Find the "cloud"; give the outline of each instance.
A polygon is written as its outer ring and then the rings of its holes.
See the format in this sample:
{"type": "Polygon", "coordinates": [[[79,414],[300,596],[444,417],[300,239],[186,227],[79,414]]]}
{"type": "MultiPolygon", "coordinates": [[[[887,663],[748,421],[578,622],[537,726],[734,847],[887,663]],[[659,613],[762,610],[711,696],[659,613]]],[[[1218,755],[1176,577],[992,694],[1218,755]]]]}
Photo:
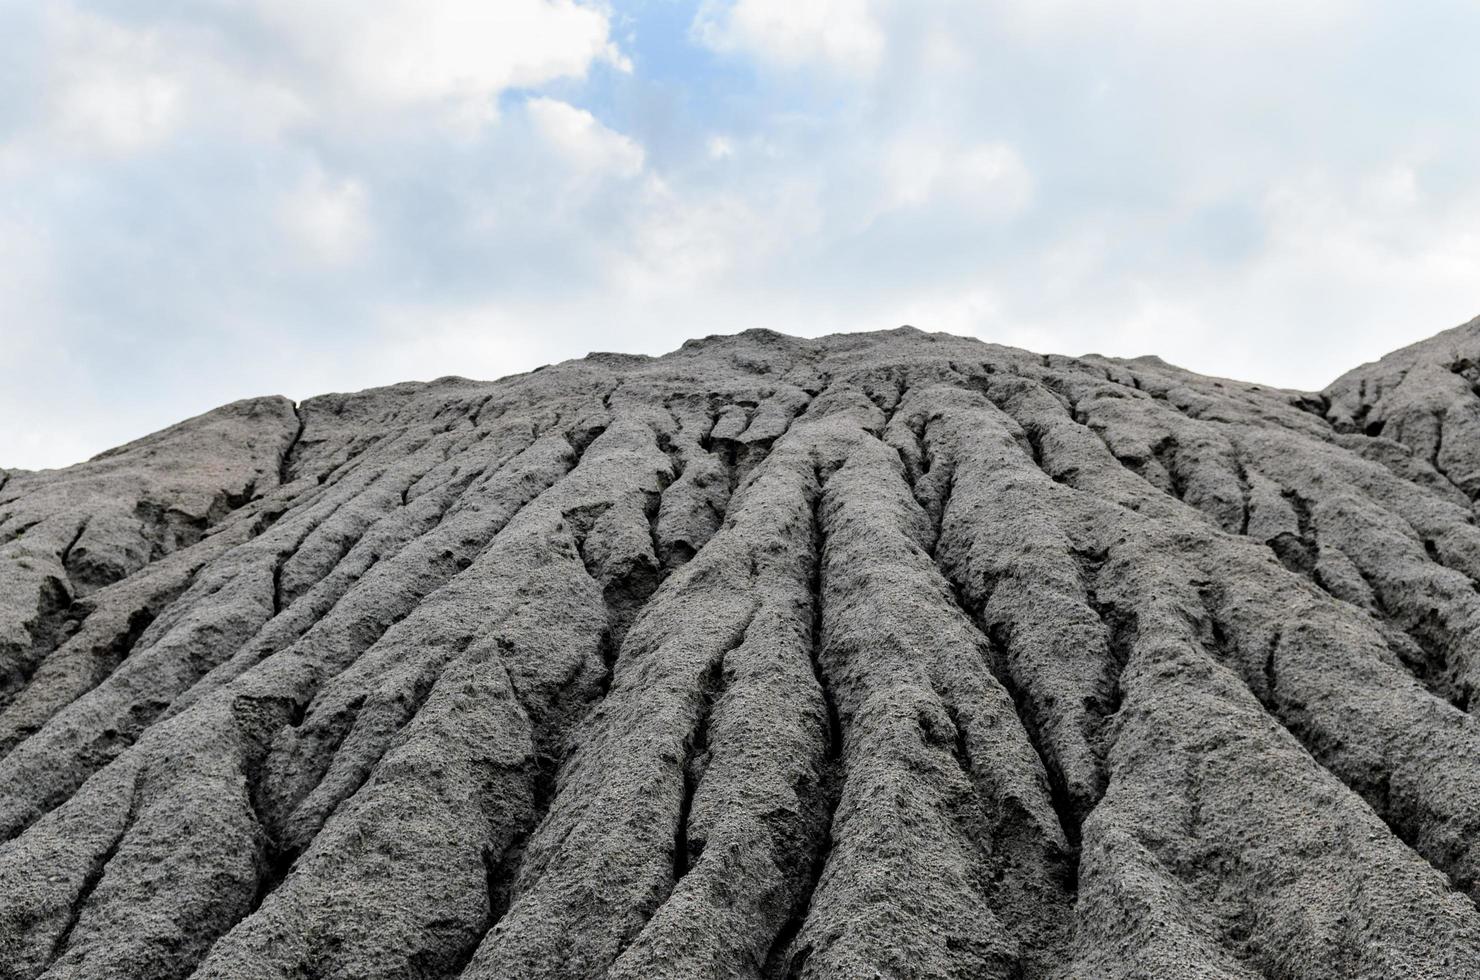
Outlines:
{"type": "Polygon", "coordinates": [[[179,137],[228,134],[251,142],[276,138],[286,129],[304,122],[309,110],[297,80],[274,65],[257,64],[230,39],[205,24],[160,19],[115,19],[68,0],[49,0],[30,7],[7,28],[29,49],[34,70],[22,88],[0,103],[0,115],[8,108],[16,124],[0,128],[0,175],[32,167],[45,169],[58,161],[98,158],[112,162],[166,149],[179,137]]]}
{"type": "Polygon", "coordinates": [[[136,152],[166,140],[184,119],[185,81],[165,65],[158,38],[149,33],[129,30],[97,17],[63,9],[57,12],[53,25],[60,50],[54,62],[50,111],[52,131],[63,140],[80,147],[121,154],[136,152]]]}
{"type": "MultiPolygon", "coordinates": [[[[51,305],[61,283],[56,279],[53,245],[45,229],[25,220],[0,218],[0,324],[3,328],[4,343],[0,343],[0,369],[13,378],[23,377],[27,359],[42,354],[47,346],[51,305]]],[[[10,386],[0,385],[0,391],[10,386]]]]}
{"type": "Polygon", "coordinates": [[[467,135],[496,117],[499,97],[511,88],[532,89],[560,79],[583,79],[597,62],[627,71],[631,65],[610,38],[610,20],[604,9],[568,0],[441,0],[433,5],[394,0],[369,3],[335,0],[307,4],[282,0],[245,0],[241,4],[142,8],[125,17],[89,10],[85,0],[43,0],[32,9],[29,41],[42,51],[44,110],[34,112],[30,140],[53,152],[131,154],[157,148],[188,128],[258,141],[279,139],[288,131],[335,127],[366,131],[382,115],[429,111],[467,135]]]}
{"type": "Polygon", "coordinates": [[[1468,67],[1480,9],[1441,0],[1392,7],[1367,0],[1314,0],[1310,4],[1051,0],[705,0],[476,0],[291,3],[287,0],[121,5],[89,0],[0,5],[0,417],[0,464],[61,464],[235,397],[278,391],[295,396],[449,373],[494,377],[600,348],[662,353],[694,335],[763,326],[804,334],[915,324],[1058,353],[1159,354],[1198,370],[1318,387],[1349,365],[1480,313],[1480,130],[1480,84],[1468,67]]]}
{"type": "Polygon", "coordinates": [[[554,152],[554,156],[572,171],[583,175],[608,175],[620,178],[636,178],[644,169],[644,151],[635,141],[604,126],[589,112],[553,98],[535,97],[524,103],[524,109],[535,132],[554,152]]]}
{"type": "MultiPolygon", "coordinates": [[[[952,39],[976,39],[987,33],[1022,44],[1090,44],[1104,49],[1107,36],[1161,53],[1199,54],[1298,45],[1363,19],[1365,4],[1326,0],[1294,4],[1271,0],[1249,0],[1234,4],[1205,0],[1104,0],[1088,4],[1075,0],[938,0],[926,5],[906,0],[705,0],[694,21],[693,35],[716,52],[753,58],[765,65],[790,71],[809,68],[856,76],[872,75],[908,50],[914,38],[928,37],[938,55],[952,53],[952,39]]],[[[996,55],[1000,49],[971,45],[977,59],[996,55]]],[[[971,68],[964,63],[937,63],[940,68],[971,68]]]]}
{"type": "Polygon", "coordinates": [[[739,0],[731,4],[708,2],[702,6],[693,30],[696,36],[716,51],[750,54],[772,64],[792,69],[813,65],[848,74],[867,74],[883,59],[888,41],[884,29],[873,14],[869,0],[739,0]]]}
{"type": "Polygon", "coordinates": [[[504,305],[473,303],[464,305],[429,303],[388,308],[380,313],[375,324],[377,343],[363,349],[361,370],[373,383],[390,384],[410,378],[432,379],[451,374],[487,379],[522,372],[565,357],[540,316],[523,316],[504,305]]]}
{"type": "MultiPolygon", "coordinates": [[[[593,196],[606,180],[632,180],[644,167],[643,148],[564,99],[538,95],[541,85],[580,84],[599,63],[617,75],[631,67],[610,38],[610,12],[600,4],[542,0],[291,4],[277,0],[122,8],[79,0],[40,0],[0,11],[0,359],[9,382],[1,387],[0,465],[60,465],[232,398],[281,390],[303,397],[322,388],[356,387],[382,359],[362,353],[389,310],[425,308],[427,295],[459,296],[458,278],[485,283],[502,250],[527,250],[531,229],[553,199],[593,196]],[[505,97],[518,109],[507,125],[494,112],[505,97]],[[503,220],[479,224],[485,204],[503,220]],[[512,180],[506,162],[515,158],[524,177],[512,180]]],[[[569,256],[584,204],[559,224],[549,249],[569,256]]]]}
{"type": "Polygon", "coordinates": [[[370,5],[360,0],[326,0],[310,4],[288,0],[257,0],[256,7],[262,21],[281,36],[332,92],[343,93],[380,107],[445,106],[460,118],[492,118],[499,93],[512,88],[534,88],[556,79],[583,77],[594,63],[603,61],[623,69],[631,67],[609,38],[609,17],[599,8],[565,0],[445,0],[430,4],[404,0],[384,0],[370,5]]]}
{"type": "Polygon", "coordinates": [[[727,136],[717,134],[711,136],[706,143],[707,152],[710,158],[716,160],[729,159],[735,155],[735,149],[734,142],[727,136]]]}
{"type": "MultiPolygon", "coordinates": [[[[1318,388],[1353,366],[1473,317],[1480,309],[1480,186],[1440,200],[1431,198],[1423,168],[1394,163],[1348,174],[1323,167],[1271,181],[1251,205],[1260,234],[1258,245],[1228,260],[1218,251],[1159,252],[1157,262],[1123,262],[1124,253],[1143,248],[1130,233],[1118,239],[1111,233],[1127,226],[1109,223],[1103,233],[1086,233],[1058,248],[1051,259],[1030,257],[984,277],[996,301],[968,331],[990,339],[1033,338],[1029,347],[1074,354],[1091,350],[1125,356],[1148,352],[1202,372],[1297,388],[1318,388]]],[[[920,314],[959,326],[971,317],[950,317],[951,289],[920,314]]]]}
{"type": "Polygon", "coordinates": [[[363,254],[372,237],[372,223],[368,212],[367,191],[363,183],[351,178],[332,178],[317,167],[312,167],[296,189],[284,197],[278,208],[279,221],[290,239],[310,261],[323,266],[340,266],[353,261],[363,254]]]}
{"type": "Polygon", "coordinates": [[[953,146],[923,134],[907,133],[893,138],[883,158],[881,209],[913,208],[935,203],[968,208],[986,217],[1016,213],[1028,205],[1032,192],[1032,177],[1018,153],[1011,145],[996,143],[953,146]]]}
{"type": "Polygon", "coordinates": [[[1073,35],[1103,43],[1108,29],[1123,38],[1156,44],[1229,46],[1307,41],[1340,25],[1365,17],[1365,4],[1348,0],[1308,0],[1296,5],[1277,0],[1244,0],[1232,4],[1209,0],[1103,0],[1089,5],[1075,0],[993,0],[977,11],[1005,25],[1009,30],[1038,41],[1049,35],[1073,35]]]}

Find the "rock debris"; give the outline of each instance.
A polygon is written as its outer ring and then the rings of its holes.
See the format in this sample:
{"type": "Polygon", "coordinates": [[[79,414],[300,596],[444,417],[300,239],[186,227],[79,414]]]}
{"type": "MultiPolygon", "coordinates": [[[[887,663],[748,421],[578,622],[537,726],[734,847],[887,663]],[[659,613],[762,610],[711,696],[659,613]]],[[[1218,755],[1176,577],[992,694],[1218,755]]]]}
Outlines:
{"type": "Polygon", "coordinates": [[[239,401],[62,471],[0,470],[0,978],[756,978],[1105,978],[1480,978],[1480,731],[1470,711],[1480,680],[1480,319],[1303,393],[1199,376],[1151,359],[1047,356],[911,329],[803,340],[763,331],[692,341],[661,359],[602,353],[489,384],[456,378],[308,399],[239,401]]]}

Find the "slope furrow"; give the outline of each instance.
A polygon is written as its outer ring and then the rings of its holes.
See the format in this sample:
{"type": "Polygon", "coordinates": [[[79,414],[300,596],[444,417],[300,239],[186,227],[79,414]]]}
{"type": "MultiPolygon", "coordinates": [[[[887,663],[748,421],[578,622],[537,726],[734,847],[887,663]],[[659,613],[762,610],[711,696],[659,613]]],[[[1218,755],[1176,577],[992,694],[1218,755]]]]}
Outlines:
{"type": "Polygon", "coordinates": [[[915,330],[800,340],[765,331],[697,339],[664,358],[600,354],[492,383],[447,378],[349,394],[239,402],[61,472],[0,471],[0,978],[369,977],[827,980],[857,976],[1110,980],[1171,976],[1228,980],[1480,980],[1480,727],[1468,710],[1480,680],[1480,320],[1351,372],[1320,394],[1192,375],[1156,360],[1041,355],[915,330]]]}

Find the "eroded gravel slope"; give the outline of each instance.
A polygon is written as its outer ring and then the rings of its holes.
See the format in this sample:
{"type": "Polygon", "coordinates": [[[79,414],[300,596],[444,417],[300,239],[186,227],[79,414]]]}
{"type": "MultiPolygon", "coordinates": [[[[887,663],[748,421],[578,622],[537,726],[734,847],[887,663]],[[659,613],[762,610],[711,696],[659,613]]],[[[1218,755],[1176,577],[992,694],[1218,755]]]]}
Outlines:
{"type": "Polygon", "coordinates": [[[804,341],[761,331],[693,342],[661,359],[599,354],[496,383],[452,379],[313,399],[240,401],[68,470],[0,476],[0,977],[959,978],[1480,978],[1480,732],[1469,710],[1480,687],[1480,320],[1353,371],[1317,395],[1205,378],[1150,360],[1049,357],[911,329],[804,341]]]}

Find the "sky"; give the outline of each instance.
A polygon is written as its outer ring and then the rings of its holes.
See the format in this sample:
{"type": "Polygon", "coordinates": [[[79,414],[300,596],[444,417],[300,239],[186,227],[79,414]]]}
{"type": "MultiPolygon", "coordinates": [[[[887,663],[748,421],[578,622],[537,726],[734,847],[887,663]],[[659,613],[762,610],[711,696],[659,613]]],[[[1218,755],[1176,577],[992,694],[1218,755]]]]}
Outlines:
{"type": "Polygon", "coordinates": [[[1480,315],[1480,3],[1452,0],[604,0],[0,0],[0,466],[60,467],[235,398],[278,393],[294,397],[453,374],[491,379],[599,350],[662,354],[690,337],[762,327],[803,335],[914,325],[1057,354],[1156,355],[1199,372],[1316,389],[1356,364],[1480,315]]]}

